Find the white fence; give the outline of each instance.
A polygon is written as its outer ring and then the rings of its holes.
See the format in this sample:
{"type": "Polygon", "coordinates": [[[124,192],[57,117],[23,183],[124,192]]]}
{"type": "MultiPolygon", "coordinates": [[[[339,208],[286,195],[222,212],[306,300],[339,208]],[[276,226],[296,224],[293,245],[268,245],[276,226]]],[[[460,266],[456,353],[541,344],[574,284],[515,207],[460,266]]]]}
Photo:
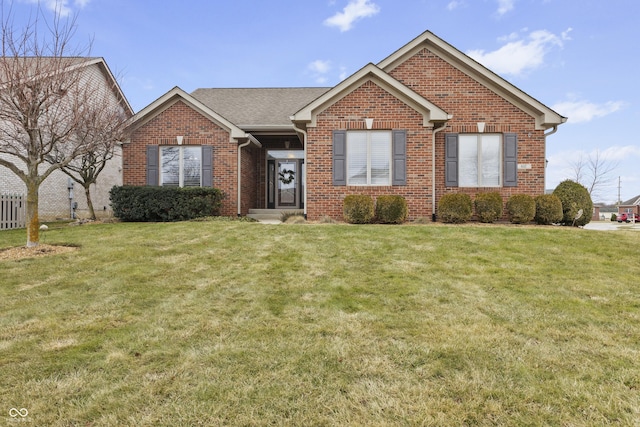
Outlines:
{"type": "Polygon", "coordinates": [[[24,228],[26,225],[26,201],[24,195],[6,195],[0,194],[0,230],[20,228],[24,228]]]}

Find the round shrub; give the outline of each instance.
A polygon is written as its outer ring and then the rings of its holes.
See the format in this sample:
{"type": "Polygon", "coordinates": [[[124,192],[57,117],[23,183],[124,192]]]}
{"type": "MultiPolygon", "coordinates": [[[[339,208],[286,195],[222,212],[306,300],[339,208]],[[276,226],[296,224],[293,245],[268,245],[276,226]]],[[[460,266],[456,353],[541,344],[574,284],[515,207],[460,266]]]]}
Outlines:
{"type": "Polygon", "coordinates": [[[611,218],[610,220],[613,221],[617,221],[617,215],[614,213],[612,213],[611,218]]]}
{"type": "Polygon", "coordinates": [[[588,191],[583,185],[571,180],[565,180],[556,187],[553,194],[559,198],[562,204],[563,216],[560,224],[570,226],[583,226],[590,222],[593,209],[593,204],[588,191]],[[582,211],[580,218],[576,219],[581,209],[582,211]]]}
{"type": "Polygon", "coordinates": [[[487,223],[492,223],[502,217],[503,203],[502,196],[497,192],[489,192],[487,193],[481,193],[476,195],[474,202],[476,214],[480,222],[487,223]]]}
{"type": "Polygon", "coordinates": [[[543,194],[535,197],[536,212],[535,215],[535,222],[540,225],[547,225],[560,222],[563,216],[562,208],[562,204],[559,198],[552,194],[543,194]]]}
{"type": "Polygon", "coordinates": [[[346,222],[353,224],[366,224],[371,222],[374,217],[375,212],[373,199],[367,195],[349,195],[345,197],[343,207],[343,216],[346,222]]]}
{"type": "Polygon", "coordinates": [[[438,215],[443,222],[448,223],[463,223],[471,220],[473,203],[469,195],[459,193],[461,194],[447,194],[442,197],[438,204],[438,215]]]}
{"type": "Polygon", "coordinates": [[[536,206],[533,197],[525,194],[518,194],[510,197],[506,205],[510,221],[515,224],[525,224],[530,222],[534,219],[536,211],[536,206]]]}
{"type": "Polygon", "coordinates": [[[383,195],[378,197],[377,197],[375,210],[375,214],[378,221],[385,224],[400,224],[406,221],[408,214],[408,210],[406,201],[404,197],[397,195],[383,195]]]}

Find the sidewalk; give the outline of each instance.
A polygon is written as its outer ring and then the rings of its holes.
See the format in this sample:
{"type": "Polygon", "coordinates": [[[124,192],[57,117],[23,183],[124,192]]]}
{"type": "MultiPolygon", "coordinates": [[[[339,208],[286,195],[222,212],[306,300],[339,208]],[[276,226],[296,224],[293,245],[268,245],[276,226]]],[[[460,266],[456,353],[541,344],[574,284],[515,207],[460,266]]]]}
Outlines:
{"type": "Polygon", "coordinates": [[[584,226],[584,229],[592,230],[607,231],[614,231],[627,230],[640,231],[640,222],[632,223],[620,223],[613,221],[593,221],[584,226]]]}

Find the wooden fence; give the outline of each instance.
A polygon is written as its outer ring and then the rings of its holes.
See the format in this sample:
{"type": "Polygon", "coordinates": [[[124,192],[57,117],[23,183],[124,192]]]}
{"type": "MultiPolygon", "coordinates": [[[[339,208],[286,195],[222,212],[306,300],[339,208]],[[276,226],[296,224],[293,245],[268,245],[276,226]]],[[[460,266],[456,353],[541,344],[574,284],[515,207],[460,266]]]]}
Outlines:
{"type": "Polygon", "coordinates": [[[8,195],[0,194],[0,230],[23,228],[26,226],[26,201],[24,195],[8,195]]]}

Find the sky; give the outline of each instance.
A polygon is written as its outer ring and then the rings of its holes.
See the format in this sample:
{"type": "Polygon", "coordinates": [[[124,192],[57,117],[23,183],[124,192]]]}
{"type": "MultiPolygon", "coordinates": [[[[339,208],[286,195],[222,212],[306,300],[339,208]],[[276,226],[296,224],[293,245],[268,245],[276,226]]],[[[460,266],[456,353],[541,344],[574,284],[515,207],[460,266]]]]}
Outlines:
{"type": "MultiPolygon", "coordinates": [[[[122,90],[136,113],[177,85],[188,92],[205,87],[296,87],[333,86],[370,62],[376,64],[428,29],[569,120],[547,139],[547,188],[553,189],[563,179],[576,179],[576,164],[598,158],[606,166],[614,167],[607,184],[593,196],[594,201],[611,203],[640,195],[640,133],[632,129],[640,120],[640,0],[182,0],[40,0],[43,16],[76,19],[75,43],[91,45],[91,56],[102,56],[119,79],[122,90]]],[[[4,0],[5,15],[9,4],[15,25],[29,18],[38,7],[38,0],[4,0]]]]}

